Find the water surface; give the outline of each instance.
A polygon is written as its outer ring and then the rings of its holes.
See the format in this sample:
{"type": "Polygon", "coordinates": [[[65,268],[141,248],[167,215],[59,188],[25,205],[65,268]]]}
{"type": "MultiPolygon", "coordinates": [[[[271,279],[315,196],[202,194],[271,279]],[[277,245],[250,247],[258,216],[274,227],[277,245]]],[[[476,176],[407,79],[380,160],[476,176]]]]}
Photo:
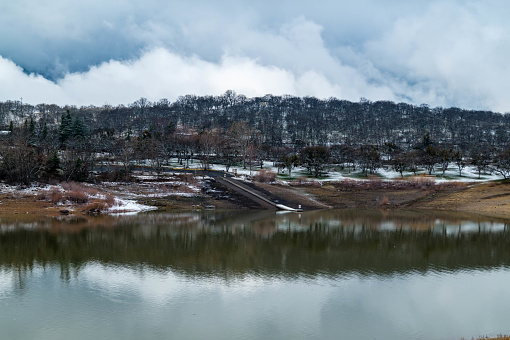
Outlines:
{"type": "Polygon", "coordinates": [[[510,332],[510,289],[510,230],[505,221],[432,213],[330,210],[301,213],[247,212],[182,212],[170,214],[148,214],[118,218],[82,218],[35,220],[28,218],[5,218],[0,221],[0,337],[12,339],[170,339],[229,338],[250,339],[449,339],[510,332]]]}

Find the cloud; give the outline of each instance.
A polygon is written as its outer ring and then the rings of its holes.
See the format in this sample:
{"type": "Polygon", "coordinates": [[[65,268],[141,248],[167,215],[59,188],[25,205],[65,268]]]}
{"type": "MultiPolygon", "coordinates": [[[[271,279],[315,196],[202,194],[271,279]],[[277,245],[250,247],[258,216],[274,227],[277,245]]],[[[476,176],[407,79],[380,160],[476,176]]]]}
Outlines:
{"type": "Polygon", "coordinates": [[[415,102],[419,100],[436,105],[455,105],[463,107],[486,108],[502,111],[509,111],[510,101],[506,95],[510,73],[510,68],[506,60],[510,53],[510,35],[508,30],[499,22],[488,17],[489,13],[486,6],[460,7],[451,3],[440,3],[429,7],[427,11],[420,16],[408,17],[396,21],[392,28],[379,40],[367,42],[365,51],[366,55],[378,69],[402,79],[402,89],[396,92],[404,95],[404,91],[411,101],[415,102]]]}
{"type": "MultiPolygon", "coordinates": [[[[141,96],[153,101],[165,98],[175,100],[178,96],[187,94],[208,95],[218,95],[230,89],[248,96],[262,96],[266,94],[282,95],[287,94],[302,96],[310,95],[325,98],[332,96],[341,97],[354,92],[352,88],[343,89],[341,85],[332,83],[321,72],[307,71],[299,74],[274,66],[263,66],[253,59],[225,55],[219,63],[208,62],[196,57],[184,58],[161,48],[146,52],[141,58],[129,62],[111,61],[92,68],[87,72],[69,74],[55,84],[41,76],[27,75],[21,69],[6,59],[0,59],[0,69],[3,79],[0,77],[0,91],[6,99],[24,97],[26,102],[83,105],[124,104],[132,102],[141,96]]],[[[368,85],[361,81],[362,87],[368,85]]],[[[360,94],[365,91],[358,90],[360,94]]],[[[376,87],[373,92],[378,92],[376,87]]]]}
{"type": "Polygon", "coordinates": [[[363,75],[355,69],[344,65],[333,57],[324,45],[320,33],[322,27],[301,18],[283,26],[279,34],[246,33],[244,42],[226,50],[217,62],[205,60],[196,55],[188,57],[176,54],[163,47],[156,47],[129,61],[111,60],[92,67],[86,72],[67,73],[65,77],[53,83],[40,76],[24,74],[21,68],[6,59],[0,59],[0,67],[4,69],[5,78],[0,84],[0,89],[6,99],[23,97],[31,103],[47,102],[78,105],[127,104],[142,96],[154,101],[164,98],[174,100],[180,95],[190,94],[205,95],[218,95],[228,90],[232,90],[250,96],[262,96],[268,93],[278,95],[288,94],[300,96],[315,96],[321,98],[335,97],[357,100],[363,96],[378,99],[394,99],[390,89],[383,86],[369,84],[363,75]],[[250,58],[252,48],[258,48],[260,57],[250,58]]]}
{"type": "MultiPolygon", "coordinates": [[[[69,2],[61,0],[50,0],[42,4],[35,0],[8,2],[0,15],[0,30],[12,32],[0,36],[0,51],[2,67],[9,67],[19,78],[9,82],[23,85],[24,97],[29,95],[47,102],[78,104],[126,103],[142,96],[149,98],[165,97],[171,99],[183,94],[217,94],[229,89],[248,95],[278,94],[313,95],[321,98],[333,96],[356,101],[361,97],[444,106],[454,106],[509,111],[510,101],[506,99],[510,71],[506,61],[510,55],[510,26],[505,17],[510,5],[503,0],[408,1],[400,0],[320,1],[316,3],[297,3],[289,0],[248,2],[231,0],[207,1],[117,0],[105,3],[97,0],[69,2]],[[54,82],[43,89],[39,74],[54,82]],[[25,74],[34,74],[24,78],[13,64],[23,68],[25,74]],[[42,94],[50,96],[43,100],[42,94]]],[[[16,88],[1,84],[7,91],[0,100],[20,97],[16,88]]]]}
{"type": "Polygon", "coordinates": [[[4,58],[0,57],[0,93],[4,96],[0,100],[16,100],[23,96],[28,97],[29,102],[36,104],[39,103],[47,102],[52,99],[54,100],[66,98],[61,88],[57,85],[41,76],[32,74],[28,75],[24,73],[22,68],[16,65],[11,61],[4,58]],[[38,102],[33,102],[34,100],[38,102]]]}

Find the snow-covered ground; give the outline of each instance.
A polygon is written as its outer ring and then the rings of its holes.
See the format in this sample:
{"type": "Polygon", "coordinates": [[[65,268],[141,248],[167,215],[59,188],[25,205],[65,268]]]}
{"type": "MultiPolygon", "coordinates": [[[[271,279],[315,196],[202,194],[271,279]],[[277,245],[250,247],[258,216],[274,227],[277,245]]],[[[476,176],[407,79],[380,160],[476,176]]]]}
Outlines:
{"type": "MultiPolygon", "coordinates": [[[[489,173],[482,173],[479,179],[476,167],[465,167],[462,171],[462,176],[459,176],[458,168],[452,164],[447,170],[442,178],[442,171],[437,168],[433,173],[431,177],[438,183],[449,181],[473,182],[488,181],[502,179],[502,176],[489,173]]],[[[310,175],[304,167],[297,167],[292,170],[292,180],[300,178],[306,178],[310,181],[341,181],[346,179],[355,180],[364,180],[368,179],[357,169],[354,173],[347,170],[338,170],[328,169],[325,176],[317,179],[310,175]]],[[[238,176],[249,177],[256,175],[261,169],[260,165],[253,165],[251,169],[247,166],[244,170],[242,166],[233,166],[229,168],[229,173],[236,173],[238,176]]],[[[370,175],[385,179],[397,179],[401,178],[400,174],[388,167],[378,168],[376,173],[370,175]]],[[[178,169],[182,169],[186,163],[184,160],[183,165],[179,164],[176,158],[171,158],[164,167],[167,170],[174,168],[178,169]]],[[[197,159],[189,160],[187,169],[191,170],[190,173],[193,174],[193,170],[197,170],[202,169],[202,163],[197,159]]],[[[262,169],[276,173],[278,169],[273,166],[273,162],[264,160],[262,169]]],[[[278,179],[284,181],[289,180],[288,175],[288,170],[278,172],[278,179]]],[[[225,171],[225,165],[219,164],[210,164],[210,170],[225,171]]],[[[151,172],[147,171],[142,175],[136,176],[141,179],[154,179],[156,175],[151,175],[151,172]]],[[[152,166],[152,162],[148,160],[137,163],[148,167],[152,166]]],[[[403,172],[404,178],[410,177],[415,174],[411,172],[403,172]]],[[[417,172],[418,175],[429,175],[426,171],[422,170],[417,172]]]]}
{"type": "MultiPolygon", "coordinates": [[[[437,183],[450,181],[465,182],[482,182],[502,179],[504,177],[494,174],[482,172],[480,179],[476,167],[465,167],[462,171],[462,176],[459,176],[458,168],[452,166],[446,171],[443,178],[442,171],[438,169],[429,177],[437,183]]],[[[292,181],[304,177],[308,181],[317,181],[321,182],[351,180],[367,180],[368,178],[358,170],[354,172],[350,172],[347,170],[338,171],[332,170],[328,170],[324,176],[317,179],[310,175],[304,167],[297,167],[292,170],[292,181]]],[[[383,167],[378,169],[375,174],[370,174],[369,178],[374,176],[384,180],[401,179],[401,174],[387,167],[383,167]]],[[[254,176],[260,169],[259,165],[251,170],[240,167],[231,167],[228,172],[233,173],[235,168],[238,175],[245,176],[254,176]]],[[[277,168],[272,166],[272,162],[264,162],[263,169],[267,171],[277,172],[277,168]]],[[[287,170],[278,173],[278,179],[285,181],[289,180],[287,170]]],[[[212,170],[220,170],[224,171],[225,167],[221,165],[211,165],[212,170]]],[[[407,171],[403,173],[404,178],[414,177],[414,173],[407,171]]],[[[422,170],[417,172],[417,175],[422,175],[429,176],[427,172],[422,170]]]]}

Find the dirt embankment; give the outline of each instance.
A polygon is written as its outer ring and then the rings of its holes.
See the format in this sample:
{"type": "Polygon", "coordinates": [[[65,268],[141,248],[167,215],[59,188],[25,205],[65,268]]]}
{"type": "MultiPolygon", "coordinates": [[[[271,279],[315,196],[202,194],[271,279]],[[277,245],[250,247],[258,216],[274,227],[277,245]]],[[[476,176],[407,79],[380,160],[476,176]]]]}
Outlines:
{"type": "Polygon", "coordinates": [[[510,182],[491,182],[472,185],[465,189],[452,192],[439,192],[432,196],[426,196],[421,200],[417,201],[410,205],[412,208],[457,211],[469,213],[475,213],[483,215],[505,218],[510,218],[510,182]]]}
{"type": "MultiPolygon", "coordinates": [[[[251,184],[272,200],[291,207],[301,206],[304,210],[318,209],[341,208],[359,209],[368,208],[430,210],[454,211],[503,218],[510,218],[510,183],[496,182],[473,184],[418,185],[405,187],[397,182],[380,182],[358,184],[351,182],[339,182],[322,184],[282,185],[262,183],[251,184]]],[[[213,182],[203,187],[201,193],[191,197],[170,196],[164,197],[137,197],[138,203],[155,206],[160,210],[174,210],[191,209],[197,207],[223,209],[256,209],[260,207],[241,196],[213,182]]],[[[0,193],[0,215],[13,215],[26,214],[46,216],[60,215],[62,209],[69,209],[74,214],[85,214],[80,206],[62,206],[41,199],[34,195],[21,195],[14,193],[0,193]]]]}
{"type": "Polygon", "coordinates": [[[489,182],[488,183],[466,184],[457,183],[411,188],[395,188],[391,186],[354,186],[346,188],[340,183],[311,187],[302,187],[306,192],[322,203],[334,208],[375,208],[429,210],[455,211],[504,218],[510,218],[510,182],[489,182]]]}
{"type": "MultiPolygon", "coordinates": [[[[430,179],[413,181],[345,181],[320,184],[316,183],[306,183],[289,186],[254,182],[251,185],[271,199],[287,206],[296,207],[300,205],[304,210],[338,208],[359,209],[370,208],[426,210],[439,210],[482,215],[503,218],[510,218],[510,182],[465,183],[451,182],[436,184],[430,179]]],[[[244,203],[241,198],[236,198],[236,202],[241,207],[244,203]]]]}
{"type": "Polygon", "coordinates": [[[60,210],[65,209],[50,202],[39,200],[34,195],[24,196],[9,194],[0,194],[0,215],[19,215],[21,214],[47,216],[56,216],[61,214],[60,210]]]}

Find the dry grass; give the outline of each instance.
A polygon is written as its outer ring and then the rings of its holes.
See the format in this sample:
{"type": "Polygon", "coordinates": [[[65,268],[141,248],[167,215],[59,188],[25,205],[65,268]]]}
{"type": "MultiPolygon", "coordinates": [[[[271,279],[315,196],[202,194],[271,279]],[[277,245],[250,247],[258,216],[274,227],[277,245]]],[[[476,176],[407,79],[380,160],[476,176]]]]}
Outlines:
{"type": "Polygon", "coordinates": [[[430,184],[435,182],[434,177],[429,175],[424,174],[420,174],[418,175],[414,175],[409,177],[407,180],[415,183],[422,184],[430,184]]]}
{"type": "Polygon", "coordinates": [[[37,194],[36,198],[39,200],[48,201],[54,204],[62,203],[65,202],[66,197],[62,191],[58,188],[56,187],[51,189],[42,191],[37,194]]]}
{"type": "Polygon", "coordinates": [[[194,190],[190,187],[187,185],[179,185],[176,191],[180,193],[194,193],[194,190]]]}
{"type": "Polygon", "coordinates": [[[64,201],[65,197],[63,193],[61,191],[53,189],[50,193],[50,201],[55,204],[59,203],[64,201]]]}
{"type": "Polygon", "coordinates": [[[180,173],[178,174],[174,174],[173,178],[174,178],[175,181],[179,181],[187,183],[194,185],[198,184],[199,180],[198,179],[194,174],[190,173],[180,173]]]}
{"type": "MultiPolygon", "coordinates": [[[[484,336],[475,338],[471,338],[471,340],[510,340],[510,336],[506,335],[497,335],[496,337],[484,336]]],[[[465,338],[461,338],[461,340],[466,340],[465,338]]]]}
{"type": "Polygon", "coordinates": [[[321,185],[322,184],[318,181],[316,181],[312,180],[305,176],[300,176],[296,181],[292,182],[291,181],[291,185],[303,186],[308,187],[320,187],[321,185]]]}
{"type": "Polygon", "coordinates": [[[263,183],[271,183],[275,181],[277,176],[276,172],[264,170],[261,170],[253,177],[255,181],[263,183]]]}
{"type": "Polygon", "coordinates": [[[94,201],[89,203],[84,207],[84,210],[87,212],[102,212],[106,210],[110,207],[105,201],[94,201]]]}
{"type": "Polygon", "coordinates": [[[102,198],[95,198],[95,199],[84,206],[84,210],[87,214],[92,215],[96,215],[103,212],[107,211],[110,208],[115,205],[116,201],[115,196],[109,193],[105,193],[102,198]]]}
{"type": "Polygon", "coordinates": [[[65,193],[67,198],[70,202],[81,204],[87,203],[89,201],[89,197],[86,193],[79,191],[69,191],[65,193]]]}
{"type": "MultiPolygon", "coordinates": [[[[64,203],[68,202],[82,205],[90,202],[91,197],[97,196],[100,192],[98,189],[74,182],[64,182],[60,184],[63,190],[58,187],[54,187],[48,190],[42,191],[37,195],[37,199],[40,200],[48,201],[54,204],[64,203]]],[[[105,199],[94,200],[93,204],[99,204],[98,202],[104,203],[106,207],[112,206],[115,202],[115,197],[110,194],[105,194],[105,199]]]]}
{"type": "Polygon", "coordinates": [[[106,193],[104,196],[104,201],[107,205],[109,207],[113,206],[115,203],[115,196],[109,193],[106,193]]]}
{"type": "Polygon", "coordinates": [[[407,190],[416,189],[428,191],[440,191],[454,189],[462,189],[467,187],[467,184],[462,182],[445,182],[437,184],[435,182],[431,177],[417,176],[409,179],[382,180],[378,178],[371,179],[367,181],[358,181],[350,179],[346,179],[338,182],[329,182],[341,191],[357,190],[361,189],[362,190],[407,190]]]}
{"type": "Polygon", "coordinates": [[[85,193],[91,196],[95,196],[100,192],[95,188],[89,187],[82,184],[71,181],[72,182],[65,182],[61,183],[62,188],[66,191],[75,192],[80,192],[85,193]]]}

